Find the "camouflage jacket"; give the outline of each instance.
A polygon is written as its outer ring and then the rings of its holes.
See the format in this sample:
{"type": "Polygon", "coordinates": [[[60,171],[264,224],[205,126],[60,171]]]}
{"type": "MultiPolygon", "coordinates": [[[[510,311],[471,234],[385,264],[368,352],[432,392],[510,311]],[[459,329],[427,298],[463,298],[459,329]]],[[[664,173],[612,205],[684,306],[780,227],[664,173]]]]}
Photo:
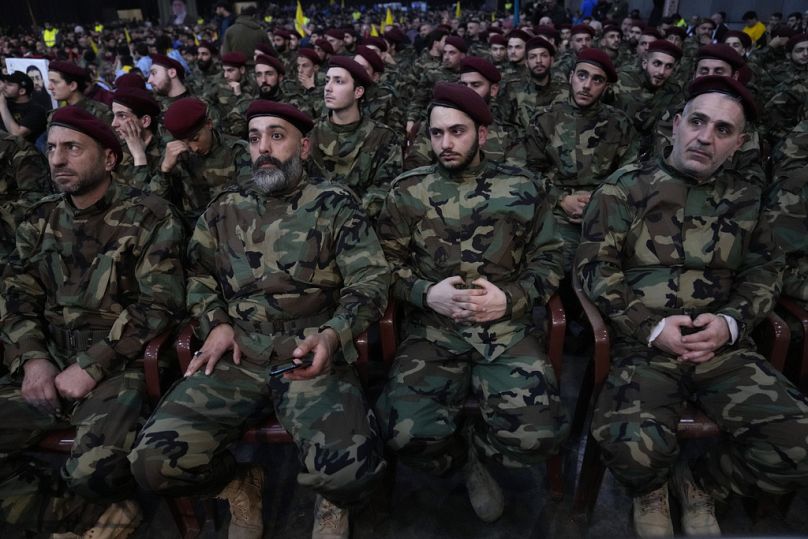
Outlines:
{"type": "Polygon", "coordinates": [[[405,334],[423,337],[458,354],[475,350],[491,361],[522,339],[532,328],[532,308],[547,302],[558,286],[563,273],[561,257],[562,241],[551,212],[552,203],[541,183],[527,171],[483,159],[480,165],[458,173],[450,173],[438,164],[409,171],[397,178],[389,194],[379,221],[379,236],[393,275],[392,295],[406,304],[405,334]],[[484,277],[503,290],[507,298],[507,313],[502,319],[484,324],[458,324],[426,307],[426,294],[429,286],[451,276],[460,276],[468,283],[479,277],[484,277]]]}
{"type": "Polygon", "coordinates": [[[529,128],[530,121],[538,109],[556,102],[563,93],[564,95],[569,84],[559,82],[551,77],[546,85],[540,86],[535,83],[535,79],[531,78],[521,79],[507,85],[499,101],[502,111],[502,116],[507,125],[513,126],[517,129],[520,136],[525,136],[529,128]]]}
{"type": "Polygon", "coordinates": [[[644,71],[637,74],[621,76],[618,82],[613,88],[616,101],[613,106],[623,111],[632,119],[635,128],[641,138],[640,145],[641,156],[653,149],[653,130],[657,121],[681,96],[681,89],[672,78],[667,80],[661,88],[652,88],[648,82],[647,77],[644,71]]]}
{"type": "MultiPolygon", "coordinates": [[[[515,145],[514,133],[499,124],[495,123],[488,126],[488,137],[483,148],[486,158],[491,161],[511,164],[515,166],[523,166],[524,159],[515,160],[511,159],[511,151],[515,145]]],[[[415,138],[414,142],[408,149],[404,164],[404,170],[407,170],[436,163],[436,157],[432,149],[431,142],[426,126],[422,126],[421,135],[415,138]]]]}
{"type": "Polygon", "coordinates": [[[765,105],[765,115],[768,137],[771,143],[775,145],[785,138],[788,134],[801,120],[805,118],[808,111],[808,65],[806,68],[798,70],[795,66],[787,79],[775,87],[773,96],[765,105]]]}
{"type": "Polygon", "coordinates": [[[21,375],[23,364],[30,359],[47,358],[62,369],[75,362],[97,381],[124,368],[127,363],[141,356],[147,342],[182,317],[184,309],[184,283],[182,262],[183,227],[169,204],[159,198],[112,182],[104,197],[89,208],[77,209],[68,196],[60,194],[47,197],[34,207],[18,229],[16,247],[4,275],[3,290],[6,306],[0,314],[7,366],[11,372],[21,375]],[[86,349],[74,348],[64,342],[64,330],[101,333],[86,349]]]}
{"type": "Polygon", "coordinates": [[[364,208],[371,220],[375,220],[380,212],[392,180],[403,171],[401,138],[391,129],[364,116],[360,121],[347,125],[336,125],[326,117],[318,121],[309,135],[311,141],[312,151],[308,163],[308,171],[312,177],[320,177],[348,187],[353,190],[360,199],[364,208]]]}
{"type": "MultiPolygon", "coordinates": [[[[82,96],[82,98],[74,105],[87,111],[107,125],[111,125],[113,119],[113,115],[110,107],[105,104],[95,100],[87,98],[82,96]]],[[[48,112],[47,120],[49,126],[55,109],[48,112]]]]}
{"type": "Polygon", "coordinates": [[[575,65],[577,56],[570,48],[559,55],[554,61],[552,67],[552,73],[555,78],[559,78],[564,80],[568,80],[571,71],[575,65]]]}
{"type": "Polygon", "coordinates": [[[241,84],[241,94],[237,96],[222,75],[215,83],[208,86],[204,95],[205,99],[217,109],[220,118],[224,118],[236,105],[238,101],[245,99],[251,100],[255,99],[258,92],[256,84],[251,74],[246,74],[242,77],[241,84]]]}
{"type": "Polygon", "coordinates": [[[331,328],[339,335],[343,357],[350,363],[357,358],[352,339],[379,318],[386,307],[389,271],[376,235],[352,194],[345,188],[325,182],[314,184],[304,175],[300,182],[283,193],[266,195],[250,184],[224,191],[210,204],[196,224],[188,249],[189,262],[187,300],[190,312],[199,322],[198,334],[203,340],[214,326],[225,323],[233,325],[238,343],[245,356],[254,360],[266,359],[276,347],[276,338],[295,321],[310,332],[322,328],[331,328]]]}
{"type": "Polygon", "coordinates": [[[459,72],[440,67],[441,68],[423,72],[416,85],[413,90],[412,97],[408,104],[406,120],[411,121],[424,123],[426,120],[427,109],[430,101],[434,85],[439,82],[459,82],[459,72]]]}
{"type": "Polygon", "coordinates": [[[246,142],[214,130],[213,144],[207,155],[202,156],[187,152],[181,154],[174,169],[168,175],[158,171],[150,185],[149,191],[170,201],[177,207],[188,224],[192,225],[211,200],[224,188],[234,183],[239,183],[250,179],[252,174],[251,160],[246,142]]]}
{"type": "MultiPolygon", "coordinates": [[[[410,64],[408,69],[401,69],[399,78],[396,82],[396,90],[404,102],[410,102],[418,86],[419,81],[423,74],[441,69],[442,61],[441,56],[433,57],[426,50],[410,64]]],[[[408,115],[407,120],[411,120],[408,115]]]]}
{"type": "Polygon", "coordinates": [[[581,240],[577,253],[577,270],[583,289],[612,324],[620,339],[637,340],[645,346],[654,327],[666,316],[677,314],[695,315],[705,312],[728,315],[737,321],[741,340],[770,312],[777,294],[783,265],[782,253],[773,246],[771,229],[760,215],[762,188],[734,172],[721,169],[709,180],[700,182],[680,174],[661,160],[622,168],[609,177],[593,195],[584,214],[581,240]]]}
{"type": "Polygon", "coordinates": [[[283,101],[293,105],[300,110],[309,114],[312,118],[316,119],[322,116],[324,108],[324,100],[323,102],[325,79],[325,75],[322,71],[318,71],[315,76],[315,85],[312,89],[307,89],[302,86],[298,80],[286,77],[281,83],[280,87],[283,97],[283,101]]]}
{"type": "Polygon", "coordinates": [[[401,101],[393,87],[383,84],[374,84],[368,88],[361,102],[361,107],[363,116],[370,118],[378,123],[385,125],[393,129],[397,133],[403,133],[405,124],[401,101]]]}
{"type": "MultiPolygon", "coordinates": [[[[241,139],[247,140],[248,132],[248,121],[246,117],[246,112],[250,104],[258,98],[250,94],[243,94],[236,99],[232,108],[221,116],[221,131],[228,135],[241,139]]],[[[269,95],[260,97],[263,99],[280,102],[287,102],[280,86],[276,86],[269,95]]]]}
{"type": "Polygon", "coordinates": [[[160,175],[160,168],[163,158],[163,150],[159,141],[157,135],[153,135],[145,150],[147,162],[147,165],[135,166],[133,158],[126,143],[121,144],[123,152],[123,158],[121,162],[113,173],[113,178],[118,182],[145,191],[149,191],[156,176],[160,175]]]}
{"type": "Polygon", "coordinates": [[[186,82],[191,87],[193,92],[197,95],[203,95],[210,90],[210,87],[223,77],[222,67],[220,62],[216,59],[205,72],[195,63],[191,69],[191,75],[186,82]]]}
{"type": "Polygon", "coordinates": [[[519,62],[515,63],[508,61],[498,68],[500,71],[501,77],[500,86],[503,87],[518,82],[516,81],[527,80],[530,78],[530,73],[526,66],[525,62],[519,62]]]}

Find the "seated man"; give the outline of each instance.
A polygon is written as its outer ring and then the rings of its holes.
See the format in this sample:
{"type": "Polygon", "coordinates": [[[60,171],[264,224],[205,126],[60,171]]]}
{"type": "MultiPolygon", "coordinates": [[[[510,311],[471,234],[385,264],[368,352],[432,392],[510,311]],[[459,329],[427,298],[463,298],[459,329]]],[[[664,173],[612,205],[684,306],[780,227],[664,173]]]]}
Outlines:
{"type": "Polygon", "coordinates": [[[48,133],[48,158],[54,184],[61,194],[47,197],[34,206],[18,228],[16,248],[5,270],[0,307],[5,362],[11,374],[0,380],[0,520],[34,530],[83,532],[98,522],[88,533],[89,537],[126,537],[135,530],[141,514],[132,498],[136,487],[126,456],[144,419],[144,372],[133,361],[142,356],[146,343],[170,326],[183,312],[182,225],[168,204],[156,197],[113,182],[110,174],[121,158],[121,148],[112,130],[85,110],[70,106],[55,111],[48,133]],[[18,452],[35,444],[48,430],[76,427],[75,443],[60,475],[38,465],[18,452]]]}
{"type": "Polygon", "coordinates": [[[780,494],[808,484],[808,401],[758,353],[748,334],[772,309],[783,265],[782,253],[774,247],[766,219],[759,217],[762,186],[723,166],[745,142],[745,122],[754,120],[754,100],[738,81],[724,76],[704,76],[692,82],[684,111],[675,117],[672,153],[658,161],[626,167],[614,173],[592,197],[584,217],[577,269],[583,289],[612,323],[614,338],[612,370],[600,395],[593,417],[592,432],[602,447],[607,465],[634,498],[634,524],[641,538],[674,534],[668,507],[668,485],[682,504],[682,526],[688,535],[720,535],[712,502],[734,493],[750,497],[761,493],[780,494]],[[691,464],[680,459],[676,429],[685,401],[694,400],[721,428],[726,437],[691,464]]]}
{"type": "Polygon", "coordinates": [[[522,169],[488,161],[480,151],[493,118],[484,101],[474,90],[459,84],[441,83],[435,89],[428,113],[429,131],[438,164],[415,169],[396,178],[378,223],[382,245],[393,268],[393,296],[406,305],[404,337],[377,408],[386,442],[409,465],[440,474],[463,465],[471,503],[478,517],[489,523],[500,517],[504,504],[502,492],[479,458],[514,467],[538,463],[557,452],[568,432],[568,422],[560,400],[555,374],[542,349],[532,318],[533,306],[546,304],[561,280],[561,242],[552,213],[552,204],[541,183],[522,169]],[[480,396],[482,417],[457,433],[460,409],[470,392],[480,396]]]}
{"type": "Polygon", "coordinates": [[[371,495],[386,466],[374,416],[368,408],[352,364],[357,357],[352,339],[380,317],[385,307],[389,282],[387,265],[377,239],[354,195],[348,189],[326,182],[311,182],[303,168],[312,148],[307,135],[314,125],[311,118],[289,105],[258,99],[248,110],[250,152],[254,168],[252,182],[228,189],[213,200],[198,221],[188,249],[189,271],[187,302],[191,314],[199,323],[197,334],[204,342],[185,374],[186,378],[175,386],[145,426],[130,457],[136,478],[144,488],[170,495],[206,494],[228,499],[231,511],[230,537],[262,537],[261,467],[238,469],[229,449],[249,424],[265,419],[272,409],[299,448],[302,468],[297,480],[318,492],[313,538],[348,537],[348,507],[371,495]],[[313,364],[282,376],[268,376],[269,367],[297,358],[297,362],[313,351],[313,364]]]}

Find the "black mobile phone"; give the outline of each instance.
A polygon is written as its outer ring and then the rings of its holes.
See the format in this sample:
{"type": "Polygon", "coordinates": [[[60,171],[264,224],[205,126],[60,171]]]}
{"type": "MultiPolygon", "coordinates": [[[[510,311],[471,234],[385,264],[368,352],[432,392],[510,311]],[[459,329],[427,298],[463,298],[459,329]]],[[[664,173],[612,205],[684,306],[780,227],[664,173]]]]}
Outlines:
{"type": "Polygon", "coordinates": [[[312,365],[314,356],[312,351],[301,358],[299,358],[302,362],[300,364],[290,361],[273,365],[270,369],[269,376],[278,376],[288,371],[294,370],[298,368],[306,368],[312,365]]]}

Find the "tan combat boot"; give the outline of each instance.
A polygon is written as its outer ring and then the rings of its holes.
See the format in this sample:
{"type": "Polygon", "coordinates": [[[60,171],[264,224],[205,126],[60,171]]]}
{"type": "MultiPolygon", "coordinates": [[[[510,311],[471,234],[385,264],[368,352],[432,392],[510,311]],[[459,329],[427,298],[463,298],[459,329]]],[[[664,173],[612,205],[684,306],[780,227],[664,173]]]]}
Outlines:
{"type": "Polygon", "coordinates": [[[101,516],[95,525],[82,535],[82,539],[124,539],[129,537],[134,534],[142,520],[143,515],[139,504],[133,500],[126,500],[121,502],[111,504],[101,516]]]}
{"type": "Polygon", "coordinates": [[[643,496],[635,497],[633,501],[633,519],[635,530],[638,536],[642,538],[674,536],[674,532],[670,514],[667,483],[658,489],[643,496]]]}
{"type": "Polygon", "coordinates": [[[721,536],[721,531],[715,516],[715,506],[713,498],[697,486],[687,462],[682,460],[678,462],[674,468],[672,478],[672,489],[674,494],[679,500],[682,512],[681,520],[683,530],[687,536],[721,536]]]}
{"type": "Polygon", "coordinates": [[[231,517],[228,533],[228,539],[260,539],[263,534],[262,493],[264,482],[264,469],[260,466],[251,466],[239,469],[237,477],[233,480],[218,494],[217,498],[224,499],[229,502],[231,517]]]}
{"type": "Polygon", "coordinates": [[[331,502],[318,494],[315,501],[315,511],[314,524],[312,532],[312,539],[348,539],[350,534],[349,517],[349,510],[341,508],[331,502]]]}
{"type": "Polygon", "coordinates": [[[500,487],[485,466],[478,458],[475,449],[470,446],[468,460],[463,469],[465,480],[470,502],[477,516],[483,521],[488,523],[493,522],[501,516],[504,510],[504,496],[500,487]]]}

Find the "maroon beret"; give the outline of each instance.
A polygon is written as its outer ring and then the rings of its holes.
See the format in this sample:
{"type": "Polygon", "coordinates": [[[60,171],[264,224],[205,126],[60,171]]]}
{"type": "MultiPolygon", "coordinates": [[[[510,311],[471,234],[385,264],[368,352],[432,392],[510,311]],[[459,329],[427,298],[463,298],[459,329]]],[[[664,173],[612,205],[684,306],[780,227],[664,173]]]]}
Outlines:
{"type": "Polygon", "coordinates": [[[211,54],[215,55],[218,53],[218,49],[214,44],[209,41],[205,40],[204,40],[199,43],[198,48],[205,48],[209,50],[211,54]]]}
{"type": "Polygon", "coordinates": [[[687,32],[685,28],[675,26],[670,28],[666,30],[666,36],[671,35],[676,35],[684,40],[687,36],[687,32]]]}
{"type": "Polygon", "coordinates": [[[785,46],[787,51],[791,52],[795,46],[799,43],[803,42],[808,41],[808,34],[804,33],[800,33],[790,37],[785,46]]]}
{"type": "Polygon", "coordinates": [[[641,35],[646,35],[654,37],[659,40],[663,39],[661,34],[655,27],[651,26],[646,26],[644,27],[643,27],[641,35]]]}
{"type": "Polygon", "coordinates": [[[578,24],[571,27],[570,31],[572,35],[586,33],[593,37],[595,36],[595,30],[591,26],[583,24],[578,24]]]}
{"type": "Polygon", "coordinates": [[[498,34],[491,34],[488,39],[489,45],[498,45],[507,46],[507,40],[502,35],[498,34]]]}
{"type": "Polygon", "coordinates": [[[282,28],[278,28],[278,29],[273,30],[273,35],[278,36],[285,40],[287,40],[291,39],[292,35],[287,29],[282,28]]]}
{"type": "Polygon", "coordinates": [[[468,46],[464,39],[458,36],[448,36],[445,41],[445,45],[450,45],[454,47],[462,53],[466,53],[468,49],[468,46]]]}
{"type": "Polygon", "coordinates": [[[511,30],[506,36],[505,36],[507,40],[514,38],[520,39],[526,43],[532,37],[522,30],[511,30]]]}
{"type": "Polygon", "coordinates": [[[311,130],[314,125],[312,118],[292,105],[263,99],[257,99],[250,104],[245,113],[248,123],[252,118],[266,116],[278,117],[287,121],[296,127],[304,136],[311,130]]]}
{"type": "Polygon", "coordinates": [[[738,81],[742,83],[745,86],[753,79],[754,75],[753,71],[749,67],[747,64],[744,64],[737,72],[738,81]]]}
{"type": "Polygon", "coordinates": [[[491,83],[498,83],[501,79],[501,75],[498,69],[490,62],[484,58],[473,56],[468,56],[461,60],[460,69],[460,73],[474,72],[478,72],[491,83]]]}
{"type": "Polygon", "coordinates": [[[202,128],[207,119],[207,105],[201,100],[195,97],[187,97],[178,100],[169,106],[164,115],[163,122],[166,128],[175,139],[185,139],[189,138],[202,128]]]}
{"type": "Polygon", "coordinates": [[[660,52],[674,57],[677,61],[681,59],[682,55],[682,49],[681,49],[669,41],[663,39],[659,39],[654,41],[649,45],[648,54],[655,52],[660,52]]]}
{"type": "Polygon", "coordinates": [[[243,52],[239,51],[231,51],[221,55],[221,61],[222,65],[240,68],[245,66],[247,61],[247,56],[243,52]]]}
{"type": "Polygon", "coordinates": [[[256,65],[265,65],[273,67],[280,75],[285,75],[285,67],[282,61],[277,58],[261,54],[256,57],[255,62],[256,65]]]}
{"type": "Polygon", "coordinates": [[[604,36],[608,33],[612,32],[616,32],[620,34],[622,36],[623,34],[622,29],[618,26],[611,24],[609,25],[608,25],[603,28],[602,35],[604,36]]]}
{"type": "Polygon", "coordinates": [[[337,29],[343,33],[343,37],[345,35],[350,35],[355,38],[357,37],[357,33],[353,26],[348,25],[350,26],[344,26],[340,28],[337,29]]]}
{"type": "Polygon", "coordinates": [[[554,41],[559,38],[559,33],[553,26],[545,25],[539,25],[535,27],[534,33],[538,36],[543,36],[548,37],[554,41]]]}
{"type": "Polygon", "coordinates": [[[504,35],[504,31],[501,28],[497,27],[491,27],[489,28],[488,29],[488,33],[491,34],[497,34],[504,35]]]}
{"type": "Polygon", "coordinates": [[[383,38],[375,37],[367,37],[362,40],[362,44],[368,46],[372,46],[378,48],[381,52],[385,52],[389,49],[387,43],[383,38]]]}
{"type": "Polygon", "coordinates": [[[526,44],[526,53],[534,49],[543,48],[549,52],[551,56],[555,57],[556,53],[556,50],[553,44],[541,37],[534,37],[529,40],[526,44]]]}
{"type": "Polygon", "coordinates": [[[377,74],[380,74],[384,72],[385,66],[383,61],[375,51],[364,45],[360,45],[356,47],[356,56],[360,56],[366,60],[377,74]]]}
{"type": "Polygon", "coordinates": [[[726,62],[731,66],[733,70],[737,70],[746,64],[746,60],[731,47],[725,44],[711,44],[699,48],[696,55],[696,62],[702,59],[717,59],[726,62]]]}
{"type": "Polygon", "coordinates": [[[127,73],[122,75],[115,80],[115,88],[133,87],[137,88],[146,89],[146,82],[143,77],[135,73],[127,73]]]}
{"type": "Polygon", "coordinates": [[[456,109],[462,111],[478,124],[489,126],[493,121],[493,117],[488,107],[483,98],[478,95],[475,91],[461,84],[456,83],[440,82],[433,87],[433,95],[429,108],[430,112],[434,106],[442,106],[456,109]]]}
{"type": "Polygon", "coordinates": [[[121,146],[116,136],[111,127],[103,122],[87,111],[77,106],[73,105],[60,108],[53,112],[50,126],[57,125],[71,129],[82,133],[92,138],[99,143],[102,147],[112,150],[116,157],[116,166],[121,162],[123,154],[121,146]]]}
{"type": "Polygon", "coordinates": [[[605,51],[593,48],[582,49],[577,55],[576,64],[581,63],[589,63],[601,68],[605,72],[608,82],[612,83],[617,82],[618,76],[611,59],[605,51]]]}
{"type": "Polygon", "coordinates": [[[278,57],[278,54],[274,47],[268,43],[258,43],[254,50],[260,51],[261,53],[265,55],[274,57],[278,57]]]}
{"type": "Polygon", "coordinates": [[[397,28],[393,28],[388,31],[384,33],[384,37],[387,41],[398,44],[404,43],[408,43],[409,41],[408,37],[401,30],[397,28]]]}
{"type": "Polygon", "coordinates": [[[345,32],[341,30],[337,29],[330,29],[326,31],[324,35],[339,40],[344,40],[345,32]]]}
{"type": "Polygon", "coordinates": [[[298,48],[298,56],[304,57],[308,59],[316,65],[321,65],[322,61],[319,56],[313,48],[298,48]]]}
{"type": "Polygon", "coordinates": [[[368,87],[374,84],[373,81],[367,73],[364,67],[351,58],[344,56],[332,56],[329,60],[329,68],[334,67],[343,68],[349,72],[358,85],[368,87]]]}
{"type": "Polygon", "coordinates": [[[697,78],[689,85],[687,99],[689,101],[700,95],[708,93],[720,93],[728,95],[740,102],[744,110],[748,120],[753,121],[757,118],[757,108],[754,97],[748,89],[739,81],[729,77],[712,75],[697,78]]]}
{"type": "Polygon", "coordinates": [[[333,55],[335,51],[329,42],[323,38],[315,40],[315,46],[321,48],[326,54],[333,55]]]}
{"type": "Polygon", "coordinates": [[[167,69],[173,69],[177,72],[177,77],[182,81],[184,81],[185,75],[185,71],[182,65],[177,61],[165,55],[159,54],[152,54],[151,57],[153,64],[159,65],[167,69]]]}
{"type": "Polygon", "coordinates": [[[85,69],[72,62],[64,61],[54,61],[48,63],[48,70],[58,72],[80,80],[90,80],[90,73],[85,69]]]}
{"type": "Polygon", "coordinates": [[[725,33],[723,39],[725,44],[728,38],[734,37],[740,40],[743,47],[747,49],[752,46],[752,42],[751,38],[746,32],[732,30],[725,33]]]}
{"type": "Polygon", "coordinates": [[[159,104],[154,98],[151,92],[143,88],[123,86],[118,88],[114,93],[112,100],[130,109],[137,117],[148,115],[156,118],[160,113],[160,108],[159,104]]]}

